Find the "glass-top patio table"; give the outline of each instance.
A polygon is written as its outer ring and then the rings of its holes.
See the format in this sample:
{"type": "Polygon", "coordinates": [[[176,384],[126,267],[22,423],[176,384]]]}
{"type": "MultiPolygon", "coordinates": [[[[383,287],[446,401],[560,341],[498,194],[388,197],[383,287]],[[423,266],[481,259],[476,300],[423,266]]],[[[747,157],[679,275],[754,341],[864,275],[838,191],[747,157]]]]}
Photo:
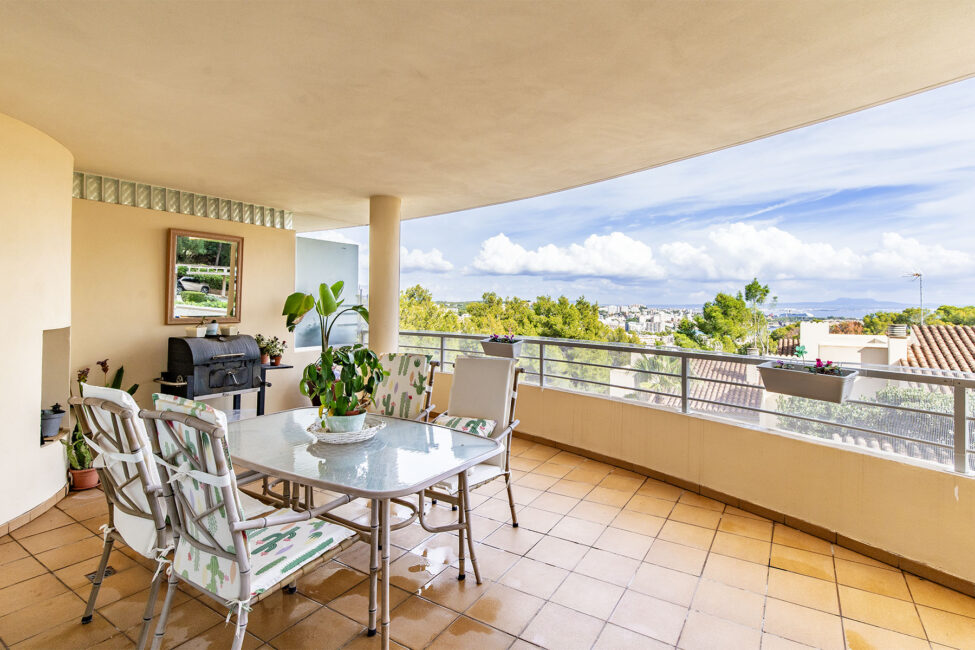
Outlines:
{"type": "MultiPolygon", "coordinates": [[[[318,417],[318,408],[303,408],[230,423],[228,427],[229,450],[236,465],[289,481],[348,495],[311,511],[355,528],[368,537],[371,546],[370,579],[369,635],[376,633],[377,585],[381,602],[382,648],[389,648],[389,570],[390,504],[393,499],[415,509],[413,517],[395,527],[409,525],[418,515],[424,528],[433,532],[457,530],[460,536],[459,579],[464,577],[464,539],[470,520],[466,470],[503,452],[503,446],[494,440],[422,422],[385,417],[386,425],[369,441],[344,445],[323,443],[305,429],[318,417]],[[423,518],[423,499],[415,506],[401,501],[402,497],[415,495],[456,474],[462,505],[458,514],[458,524],[438,527],[427,526],[423,518]],[[328,510],[349,501],[355,497],[369,499],[371,503],[371,525],[369,529],[328,514],[328,510]]],[[[479,582],[473,543],[468,534],[467,547],[479,582]]]]}

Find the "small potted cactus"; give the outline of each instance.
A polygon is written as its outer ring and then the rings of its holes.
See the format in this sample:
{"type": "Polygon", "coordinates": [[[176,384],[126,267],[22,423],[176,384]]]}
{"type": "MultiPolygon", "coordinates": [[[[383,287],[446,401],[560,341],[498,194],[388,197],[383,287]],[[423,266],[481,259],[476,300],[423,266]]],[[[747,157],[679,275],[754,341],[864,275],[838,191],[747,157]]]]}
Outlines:
{"type": "Polygon", "coordinates": [[[99,482],[97,471],[93,466],[93,456],[82,431],[80,424],[76,423],[75,428],[67,439],[60,440],[66,449],[69,466],[69,480],[72,490],[78,491],[90,489],[98,486],[99,482]]]}

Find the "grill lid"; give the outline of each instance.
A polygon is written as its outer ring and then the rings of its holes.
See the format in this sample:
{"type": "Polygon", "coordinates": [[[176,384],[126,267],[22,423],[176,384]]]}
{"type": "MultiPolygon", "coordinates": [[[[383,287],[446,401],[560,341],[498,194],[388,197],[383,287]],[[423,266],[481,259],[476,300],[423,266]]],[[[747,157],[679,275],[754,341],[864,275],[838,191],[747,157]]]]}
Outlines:
{"type": "Polygon", "coordinates": [[[169,339],[168,371],[186,374],[188,367],[224,362],[240,362],[256,360],[260,357],[259,349],[254,338],[248,335],[237,335],[233,336],[205,337],[173,337],[169,339]]]}

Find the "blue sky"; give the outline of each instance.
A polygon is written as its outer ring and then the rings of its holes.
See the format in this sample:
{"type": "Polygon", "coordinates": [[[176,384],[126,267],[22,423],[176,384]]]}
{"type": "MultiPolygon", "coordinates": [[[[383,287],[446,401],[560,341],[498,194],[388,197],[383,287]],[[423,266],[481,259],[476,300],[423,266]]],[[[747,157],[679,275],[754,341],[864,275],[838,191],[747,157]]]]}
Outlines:
{"type": "MultiPolygon", "coordinates": [[[[754,276],[769,284],[781,302],[825,301],[844,296],[915,303],[918,287],[901,276],[914,270],[924,273],[926,304],[975,304],[975,80],[968,80],[840,118],[737,147],[607,181],[521,201],[402,222],[401,286],[424,284],[441,300],[476,300],[485,291],[530,298],[540,295],[585,296],[603,303],[701,303],[719,291],[737,290],[754,276]]],[[[362,282],[367,281],[368,230],[363,227],[321,232],[315,237],[360,243],[362,282]]]]}

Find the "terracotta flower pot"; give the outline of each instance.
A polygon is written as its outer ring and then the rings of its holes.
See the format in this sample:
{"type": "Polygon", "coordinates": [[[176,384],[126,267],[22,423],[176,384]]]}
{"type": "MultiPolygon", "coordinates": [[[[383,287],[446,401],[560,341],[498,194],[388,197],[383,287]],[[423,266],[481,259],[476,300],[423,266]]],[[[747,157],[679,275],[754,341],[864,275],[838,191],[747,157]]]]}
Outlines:
{"type": "Polygon", "coordinates": [[[75,491],[85,490],[97,487],[99,484],[99,479],[97,471],[94,467],[80,470],[69,469],[71,489],[75,491]]]}
{"type": "Polygon", "coordinates": [[[262,365],[266,365],[270,364],[270,356],[267,354],[262,354],[261,357],[261,363],[262,365]]]}
{"type": "Polygon", "coordinates": [[[282,359],[282,355],[275,355],[277,356],[272,357],[271,362],[272,360],[272,365],[277,366],[281,364],[282,359]]]}

